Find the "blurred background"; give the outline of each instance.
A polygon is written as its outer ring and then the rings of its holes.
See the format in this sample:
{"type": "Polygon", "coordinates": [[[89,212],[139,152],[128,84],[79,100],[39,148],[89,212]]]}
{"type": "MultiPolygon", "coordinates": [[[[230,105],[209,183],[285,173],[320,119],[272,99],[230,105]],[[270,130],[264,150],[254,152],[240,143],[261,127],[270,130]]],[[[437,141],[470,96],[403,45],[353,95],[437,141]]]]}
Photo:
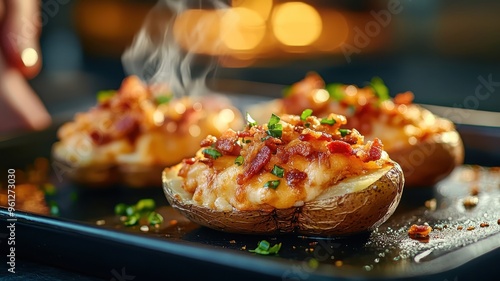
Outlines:
{"type": "MultiPolygon", "coordinates": [[[[309,71],[317,71],[327,82],[353,83],[362,86],[374,76],[380,76],[389,87],[391,95],[409,90],[414,92],[416,102],[426,104],[486,111],[500,111],[500,2],[493,0],[466,1],[462,0],[385,0],[295,1],[273,0],[230,0],[220,1],[191,0],[168,2],[178,13],[168,10],[166,5],[155,9],[150,16],[149,30],[161,41],[163,31],[171,19],[169,39],[180,46],[182,53],[190,52],[216,63],[208,77],[207,83],[213,90],[231,93],[279,97],[283,87],[299,80],[309,71]],[[222,6],[227,8],[223,16],[216,12],[222,6]]],[[[41,43],[44,61],[42,73],[30,82],[54,117],[55,123],[67,120],[77,111],[85,110],[95,103],[95,93],[102,89],[116,89],[127,74],[122,63],[121,57],[143,25],[144,20],[157,1],[149,0],[43,0],[42,5],[42,18],[43,28],[41,43]]],[[[499,115],[484,115],[483,122],[500,126],[499,115]]],[[[450,111],[448,117],[464,121],[471,116],[450,111]]],[[[192,62],[193,69],[207,65],[192,62]]]]}

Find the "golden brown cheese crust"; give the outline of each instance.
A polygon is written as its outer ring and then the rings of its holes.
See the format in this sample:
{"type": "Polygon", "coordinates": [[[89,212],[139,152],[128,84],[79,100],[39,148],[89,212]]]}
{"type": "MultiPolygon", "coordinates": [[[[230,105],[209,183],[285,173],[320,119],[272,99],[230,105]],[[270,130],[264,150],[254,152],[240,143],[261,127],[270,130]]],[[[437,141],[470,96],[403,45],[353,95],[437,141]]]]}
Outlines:
{"type": "Polygon", "coordinates": [[[192,199],[194,204],[217,210],[261,210],[282,209],[298,206],[315,199],[326,189],[346,178],[364,174],[393,164],[384,152],[382,143],[377,139],[365,143],[363,137],[355,130],[346,131],[340,128],[346,121],[344,116],[332,114],[326,118],[333,125],[321,124],[321,119],[311,115],[303,120],[299,116],[285,115],[278,121],[282,127],[281,136],[273,136],[269,124],[247,126],[245,130],[237,132],[229,130],[219,138],[209,136],[204,140],[196,158],[185,159],[181,164],[178,176],[183,177],[183,189],[193,195],[192,199]]]}

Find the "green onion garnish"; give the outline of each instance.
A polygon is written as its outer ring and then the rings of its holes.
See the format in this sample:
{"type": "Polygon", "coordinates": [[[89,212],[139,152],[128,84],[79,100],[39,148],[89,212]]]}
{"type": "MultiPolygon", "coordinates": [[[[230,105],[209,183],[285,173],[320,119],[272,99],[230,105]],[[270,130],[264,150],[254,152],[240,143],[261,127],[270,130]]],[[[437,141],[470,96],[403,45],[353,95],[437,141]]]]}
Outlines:
{"type": "Polygon", "coordinates": [[[382,79],[379,77],[373,77],[370,83],[370,85],[379,99],[380,101],[384,101],[390,99],[389,92],[388,88],[387,87],[384,83],[382,79]]]}
{"type": "Polygon", "coordinates": [[[338,83],[327,84],[326,89],[331,97],[329,98],[339,101],[341,101],[344,97],[343,85],[339,83],[338,83]]]}
{"type": "Polygon", "coordinates": [[[243,164],[244,160],[243,156],[239,155],[238,158],[237,156],[234,163],[239,166],[241,166],[243,164]]]}
{"type": "Polygon", "coordinates": [[[127,206],[125,210],[125,215],[130,216],[135,215],[137,212],[136,206],[127,206]]]}
{"type": "Polygon", "coordinates": [[[152,225],[161,224],[163,221],[164,220],[162,216],[158,213],[153,211],[154,212],[150,212],[147,219],[149,224],[152,225]]]}
{"type": "Polygon", "coordinates": [[[51,200],[49,204],[50,210],[50,214],[54,216],[59,216],[60,212],[59,207],[57,203],[58,202],[52,201],[51,200]]]}
{"type": "Polygon", "coordinates": [[[203,154],[207,155],[211,158],[215,160],[216,159],[222,156],[222,154],[217,150],[213,148],[207,148],[202,151],[203,154]]]}
{"type": "Polygon", "coordinates": [[[280,249],[282,244],[281,243],[277,244],[276,244],[271,247],[269,242],[265,240],[263,240],[259,242],[257,248],[253,250],[249,250],[249,252],[255,253],[263,255],[277,254],[280,249]]]}
{"type": "Polygon", "coordinates": [[[155,210],[156,206],[155,201],[152,199],[142,199],[137,202],[135,207],[138,212],[144,212],[151,211],[155,210]]]}
{"type": "Polygon", "coordinates": [[[158,105],[163,104],[169,103],[172,99],[172,96],[170,95],[158,95],[160,96],[156,96],[155,101],[158,105]]]}
{"type": "Polygon", "coordinates": [[[128,206],[127,205],[123,203],[120,203],[116,205],[114,210],[116,215],[126,215],[126,211],[128,206]]]}
{"type": "Polygon", "coordinates": [[[283,178],[284,173],[284,169],[276,165],[275,164],[271,172],[272,174],[280,178],[283,178]]]}
{"type": "Polygon", "coordinates": [[[313,111],[314,110],[309,109],[305,109],[302,113],[300,117],[301,119],[301,120],[305,121],[307,117],[311,116],[311,115],[313,111]]]}
{"type": "Polygon", "coordinates": [[[342,137],[344,137],[352,132],[350,131],[352,130],[346,129],[339,129],[339,133],[340,132],[342,137]]]}
{"type": "Polygon", "coordinates": [[[276,124],[269,128],[267,132],[268,134],[269,135],[276,138],[281,138],[282,134],[282,124],[276,124]]]}
{"type": "Polygon", "coordinates": [[[331,126],[335,124],[336,122],[336,120],[332,118],[333,119],[322,118],[320,122],[322,124],[330,125],[331,126]]]}
{"type": "Polygon", "coordinates": [[[97,93],[97,99],[98,103],[102,103],[107,101],[113,97],[117,92],[116,90],[102,90],[97,93]]]}
{"type": "Polygon", "coordinates": [[[250,128],[256,126],[257,126],[257,122],[252,118],[248,112],[246,114],[246,118],[247,124],[248,124],[250,128]]]}
{"type": "Polygon", "coordinates": [[[274,114],[273,113],[269,121],[268,126],[269,128],[274,126],[278,124],[280,120],[280,117],[274,114]]]}
{"type": "Polygon", "coordinates": [[[127,217],[127,219],[122,223],[126,226],[131,226],[135,225],[139,222],[140,216],[139,214],[134,214],[132,215],[127,217]]]}
{"type": "Polygon", "coordinates": [[[279,186],[280,182],[280,180],[273,180],[266,182],[264,185],[264,187],[271,188],[271,189],[275,189],[279,186]]]}

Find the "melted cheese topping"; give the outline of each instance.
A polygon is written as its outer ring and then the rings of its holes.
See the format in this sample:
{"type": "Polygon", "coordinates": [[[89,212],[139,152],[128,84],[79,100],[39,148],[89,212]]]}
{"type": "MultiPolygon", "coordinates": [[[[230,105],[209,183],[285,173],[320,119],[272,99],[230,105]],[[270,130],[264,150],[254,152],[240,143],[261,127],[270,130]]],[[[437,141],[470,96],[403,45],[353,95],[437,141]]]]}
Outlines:
{"type": "MultiPolygon", "coordinates": [[[[281,138],[266,142],[267,125],[249,128],[243,133],[245,141],[240,138],[236,143],[241,149],[240,155],[244,157],[244,165],[234,164],[237,156],[222,152],[221,156],[214,158],[203,154],[206,148],[202,148],[195,159],[179,164],[174,169],[182,179],[182,187],[185,194],[189,194],[193,204],[200,205],[210,209],[228,211],[233,209],[248,210],[283,209],[302,205],[319,197],[329,188],[348,179],[390,169],[392,162],[384,151],[376,157],[366,155],[381,148],[371,142],[363,143],[363,138],[354,131],[351,136],[353,144],[346,143],[343,137],[329,135],[337,132],[345,118],[341,117],[336,118],[339,123],[335,126],[320,125],[320,119],[309,117],[305,120],[285,117],[286,121],[279,121],[283,126],[283,134],[281,138]],[[277,143],[277,147],[265,157],[261,155],[262,151],[268,151],[264,147],[273,147],[277,143]],[[283,177],[272,173],[272,169],[277,166],[284,171],[283,177]],[[270,181],[279,181],[279,185],[275,188],[264,187],[270,181]],[[339,148],[331,148],[332,143],[339,144],[339,148]],[[309,128],[302,127],[305,123],[309,124],[309,128]],[[293,174],[298,172],[299,176],[293,174]]],[[[210,149],[217,149],[219,144],[213,137],[207,138],[212,144],[210,149]]],[[[369,177],[361,178],[360,185],[371,185],[369,177]]],[[[222,134],[233,142],[236,132],[228,134],[222,134]]],[[[357,190],[351,184],[349,188],[345,187],[344,190],[357,190]]]]}
{"type": "Polygon", "coordinates": [[[58,131],[59,142],[55,143],[53,147],[53,155],[75,166],[137,164],[149,166],[154,165],[171,165],[195,154],[200,141],[210,134],[217,136],[229,128],[239,128],[242,124],[242,119],[238,111],[230,105],[228,101],[219,97],[199,100],[187,98],[174,99],[166,103],[157,103],[157,97],[166,93],[163,87],[160,92],[156,92],[154,87],[147,87],[137,78],[132,76],[125,79],[121,87],[114,96],[106,100],[87,112],[76,114],[74,121],[64,124],[58,131]]]}

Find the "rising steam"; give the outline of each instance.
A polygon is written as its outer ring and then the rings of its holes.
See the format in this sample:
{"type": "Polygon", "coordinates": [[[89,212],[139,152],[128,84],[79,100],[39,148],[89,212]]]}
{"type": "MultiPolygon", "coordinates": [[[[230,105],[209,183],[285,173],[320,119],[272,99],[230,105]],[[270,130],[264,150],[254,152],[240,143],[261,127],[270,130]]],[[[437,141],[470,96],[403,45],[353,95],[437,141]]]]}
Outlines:
{"type": "Polygon", "coordinates": [[[201,56],[192,50],[209,47],[218,54],[222,44],[222,40],[211,40],[211,46],[201,46],[202,43],[206,45],[207,27],[216,24],[214,18],[201,17],[195,21],[195,26],[188,29],[191,33],[188,49],[180,46],[175,38],[174,29],[178,15],[189,9],[214,9],[222,14],[228,6],[224,1],[216,0],[200,0],[196,1],[174,0],[160,0],[147,16],[142,28],[136,36],[132,44],[124,53],[122,57],[122,63],[127,74],[136,75],[144,81],[150,84],[167,84],[176,96],[189,95],[201,95],[206,88],[205,81],[207,74],[217,66],[213,57],[201,56]]]}

